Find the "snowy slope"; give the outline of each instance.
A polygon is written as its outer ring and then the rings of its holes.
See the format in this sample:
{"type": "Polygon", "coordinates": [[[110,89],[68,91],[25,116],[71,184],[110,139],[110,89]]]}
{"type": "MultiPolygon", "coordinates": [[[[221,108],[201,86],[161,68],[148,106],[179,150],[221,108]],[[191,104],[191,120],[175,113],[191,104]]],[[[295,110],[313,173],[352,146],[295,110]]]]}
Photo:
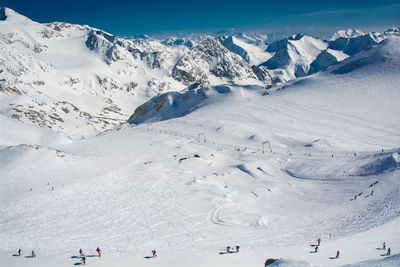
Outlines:
{"type": "MultiPolygon", "coordinates": [[[[355,64],[352,57],[320,73],[292,81],[284,86],[273,88],[268,95],[263,87],[235,86],[219,87],[206,99],[207,103],[184,117],[137,125],[126,124],[97,136],[68,142],[54,140],[46,145],[9,144],[6,132],[2,133],[0,180],[0,263],[9,266],[22,266],[28,262],[37,266],[67,266],[80,263],[76,256],[79,247],[90,255],[98,245],[102,248],[104,257],[100,259],[89,257],[88,264],[99,266],[117,265],[124,266],[262,266],[267,258],[284,258],[283,263],[294,264],[304,261],[314,266],[337,266],[365,261],[372,262],[383,258],[382,251],[376,249],[385,241],[395,255],[400,247],[399,231],[400,187],[399,175],[400,89],[398,84],[400,69],[399,38],[393,37],[360,55],[368,64],[355,64]],[[20,246],[26,255],[32,249],[37,250],[37,259],[11,257],[20,246]],[[227,245],[233,247],[240,244],[241,253],[221,254],[227,245]],[[318,236],[323,240],[318,253],[310,253],[318,236]],[[261,142],[270,141],[272,152],[262,153],[261,142]],[[146,259],[152,249],[159,251],[158,259],[146,259]],[[331,259],[339,248],[341,255],[340,259],[331,259]],[[337,71],[353,65],[352,71],[337,71]]],[[[26,139],[36,140],[36,135],[50,138],[50,133],[26,133],[26,139]]]]}

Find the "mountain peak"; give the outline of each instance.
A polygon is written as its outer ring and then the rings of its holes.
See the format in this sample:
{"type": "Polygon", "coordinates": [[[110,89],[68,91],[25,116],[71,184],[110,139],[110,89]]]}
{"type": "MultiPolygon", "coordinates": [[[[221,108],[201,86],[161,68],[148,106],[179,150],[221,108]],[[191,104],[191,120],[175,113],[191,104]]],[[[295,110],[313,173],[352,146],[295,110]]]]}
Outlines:
{"type": "Polygon", "coordinates": [[[364,34],[364,32],[358,29],[342,29],[344,30],[339,30],[330,37],[329,39],[333,41],[341,37],[348,38],[352,38],[357,37],[364,34]]]}

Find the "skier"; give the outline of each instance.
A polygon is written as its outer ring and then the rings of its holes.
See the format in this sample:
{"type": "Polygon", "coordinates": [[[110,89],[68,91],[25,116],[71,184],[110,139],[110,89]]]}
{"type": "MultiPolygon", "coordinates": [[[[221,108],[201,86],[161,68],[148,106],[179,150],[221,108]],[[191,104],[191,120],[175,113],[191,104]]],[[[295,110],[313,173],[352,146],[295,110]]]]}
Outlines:
{"type": "Polygon", "coordinates": [[[387,243],[383,242],[383,250],[387,249],[386,248],[386,244],[387,243]]]}
{"type": "Polygon", "coordinates": [[[316,246],[315,249],[315,253],[319,252],[318,251],[318,246],[316,246]]]}
{"type": "Polygon", "coordinates": [[[236,252],[239,253],[239,245],[236,245],[236,252]]]}
{"type": "Polygon", "coordinates": [[[230,246],[227,246],[226,249],[227,253],[230,253],[230,246]]]}
{"type": "Polygon", "coordinates": [[[101,251],[99,247],[97,247],[96,252],[98,253],[99,259],[101,256],[101,251]]]}
{"type": "Polygon", "coordinates": [[[22,251],[19,247],[18,252],[18,256],[21,256],[22,251]]]}
{"type": "Polygon", "coordinates": [[[340,253],[339,250],[338,250],[336,254],[336,258],[339,258],[340,253]]]}
{"type": "Polygon", "coordinates": [[[317,246],[320,246],[321,239],[319,237],[317,240],[317,246]]]}
{"type": "Polygon", "coordinates": [[[157,257],[156,250],[152,250],[153,259],[155,257],[157,257]]]}
{"type": "Polygon", "coordinates": [[[387,255],[391,255],[391,250],[392,249],[388,248],[387,253],[387,255]]]}
{"type": "Polygon", "coordinates": [[[83,256],[83,252],[81,248],[79,251],[80,256],[83,256]]]}
{"type": "Polygon", "coordinates": [[[34,250],[32,250],[31,255],[32,258],[36,257],[36,255],[34,250]]]}

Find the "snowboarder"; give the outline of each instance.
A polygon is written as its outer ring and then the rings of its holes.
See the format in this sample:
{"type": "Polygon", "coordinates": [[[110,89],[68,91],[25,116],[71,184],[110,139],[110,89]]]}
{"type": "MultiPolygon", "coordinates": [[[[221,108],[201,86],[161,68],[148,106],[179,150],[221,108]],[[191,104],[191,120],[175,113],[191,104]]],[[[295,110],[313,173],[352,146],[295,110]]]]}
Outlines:
{"type": "Polygon", "coordinates": [[[36,257],[36,255],[34,250],[32,250],[31,255],[32,258],[36,257]]]}
{"type": "Polygon", "coordinates": [[[336,254],[336,258],[339,258],[340,253],[339,250],[338,250],[336,254]]]}
{"type": "Polygon", "coordinates": [[[317,240],[317,246],[320,246],[321,239],[319,237],[317,240]]]}
{"type": "Polygon", "coordinates": [[[18,256],[21,256],[22,251],[19,247],[18,252],[18,256]]]}
{"type": "Polygon", "coordinates": [[[236,245],[235,249],[236,247],[236,252],[239,253],[239,245],[236,245]]]}
{"type": "Polygon", "coordinates": [[[383,242],[383,250],[387,249],[386,248],[386,244],[387,243],[383,242]]]}
{"type": "Polygon", "coordinates": [[[230,253],[230,246],[227,246],[226,248],[226,252],[229,253],[230,253]]]}
{"type": "Polygon", "coordinates": [[[101,251],[99,247],[97,247],[96,252],[98,253],[99,259],[101,256],[101,251]]]}
{"type": "Polygon", "coordinates": [[[152,250],[153,259],[155,257],[157,257],[156,250],[152,250]]]}
{"type": "Polygon", "coordinates": [[[83,256],[83,252],[81,248],[79,251],[80,256],[83,256]]]}
{"type": "Polygon", "coordinates": [[[316,245],[315,250],[314,252],[317,253],[318,251],[318,245],[317,247],[316,245]]]}
{"type": "Polygon", "coordinates": [[[387,253],[387,255],[391,255],[391,250],[392,249],[388,248],[387,253]]]}

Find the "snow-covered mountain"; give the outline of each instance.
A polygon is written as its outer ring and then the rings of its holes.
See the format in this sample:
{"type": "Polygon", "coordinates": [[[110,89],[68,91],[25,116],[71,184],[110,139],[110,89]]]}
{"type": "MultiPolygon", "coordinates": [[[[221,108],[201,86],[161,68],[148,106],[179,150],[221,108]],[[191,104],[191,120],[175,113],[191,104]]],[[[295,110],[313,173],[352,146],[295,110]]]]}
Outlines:
{"type": "Polygon", "coordinates": [[[253,33],[235,33],[229,36],[185,38],[172,37],[158,40],[149,38],[125,39],[91,27],[58,22],[43,24],[36,23],[8,8],[2,8],[0,26],[0,58],[2,103],[1,114],[8,120],[34,124],[55,130],[72,138],[77,138],[106,130],[126,121],[137,107],[152,98],[167,92],[176,92],[198,83],[208,86],[216,86],[226,84],[258,85],[266,88],[320,71],[378,43],[390,36],[399,34],[399,30],[395,28],[381,34],[377,33],[365,34],[359,31],[338,32],[330,42],[300,34],[269,43],[269,36],[253,33]]]}

